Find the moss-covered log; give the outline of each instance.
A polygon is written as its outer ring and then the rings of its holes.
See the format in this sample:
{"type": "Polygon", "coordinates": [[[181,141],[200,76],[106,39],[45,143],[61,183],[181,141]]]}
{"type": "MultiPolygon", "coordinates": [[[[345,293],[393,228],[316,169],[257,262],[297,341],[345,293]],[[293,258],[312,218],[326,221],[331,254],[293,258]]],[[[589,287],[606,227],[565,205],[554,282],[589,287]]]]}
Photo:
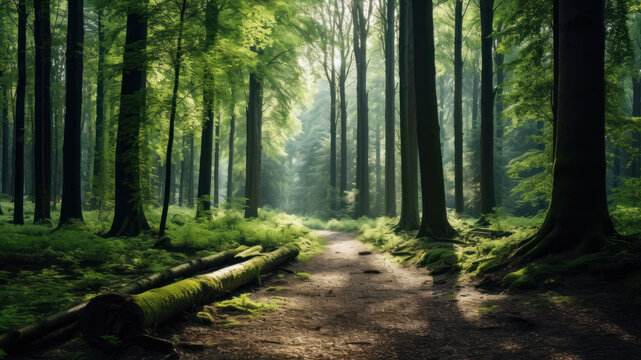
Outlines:
{"type": "MultiPolygon", "coordinates": [[[[117,290],[116,293],[121,294],[135,294],[164,285],[178,278],[190,276],[209,269],[222,267],[222,266],[244,260],[234,257],[238,254],[247,250],[247,247],[239,247],[239,248],[222,252],[202,258],[196,259],[172,268],[162,272],[153,274],[135,281],[117,290]]],[[[56,330],[71,324],[77,319],[83,308],[90,302],[86,302],[68,309],[61,311],[18,329],[10,331],[0,335],[0,349],[8,351],[17,349],[29,342],[40,338],[56,330]]]]}
{"type": "Polygon", "coordinates": [[[92,299],[85,308],[79,320],[80,331],[91,344],[98,345],[104,343],[105,339],[115,337],[127,341],[143,333],[144,329],[163,322],[169,319],[182,311],[188,310],[197,305],[208,303],[259,278],[260,274],[268,272],[279,265],[295,258],[298,254],[298,249],[292,245],[288,245],[269,253],[258,256],[238,264],[221,269],[214,272],[187,279],[159,288],[150,290],[137,295],[105,294],[92,299]]]}

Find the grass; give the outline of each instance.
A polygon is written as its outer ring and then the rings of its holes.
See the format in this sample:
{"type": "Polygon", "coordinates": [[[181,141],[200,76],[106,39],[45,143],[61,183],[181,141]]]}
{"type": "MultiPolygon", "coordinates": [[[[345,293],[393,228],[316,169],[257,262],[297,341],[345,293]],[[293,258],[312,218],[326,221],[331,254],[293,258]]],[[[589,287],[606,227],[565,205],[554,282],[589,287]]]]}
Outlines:
{"type": "Polygon", "coordinates": [[[225,312],[238,313],[248,315],[251,317],[256,317],[265,312],[277,310],[280,306],[274,302],[264,302],[254,301],[250,299],[250,293],[246,293],[231,299],[220,302],[215,305],[218,310],[225,312]]]}
{"type": "MultiPolygon", "coordinates": [[[[205,256],[242,245],[250,246],[261,245],[264,251],[270,251],[285,244],[294,243],[301,249],[299,259],[305,261],[322,251],[323,243],[297,217],[275,212],[261,211],[258,219],[246,220],[238,210],[216,211],[210,221],[195,221],[193,209],[170,207],[167,228],[167,234],[171,240],[171,247],[155,249],[156,236],[149,233],[131,238],[104,238],[99,235],[109,228],[111,213],[101,219],[96,211],[84,211],[85,223],[57,229],[48,226],[31,224],[34,204],[25,202],[26,225],[19,226],[8,223],[12,218],[11,203],[1,202],[1,206],[5,213],[0,219],[0,331],[18,327],[92,297],[97,294],[115,289],[141,276],[161,271],[194,258],[205,256]]],[[[146,214],[152,228],[157,228],[160,217],[160,209],[146,209],[146,214]]],[[[53,211],[53,222],[57,223],[58,212],[53,211]]]]}

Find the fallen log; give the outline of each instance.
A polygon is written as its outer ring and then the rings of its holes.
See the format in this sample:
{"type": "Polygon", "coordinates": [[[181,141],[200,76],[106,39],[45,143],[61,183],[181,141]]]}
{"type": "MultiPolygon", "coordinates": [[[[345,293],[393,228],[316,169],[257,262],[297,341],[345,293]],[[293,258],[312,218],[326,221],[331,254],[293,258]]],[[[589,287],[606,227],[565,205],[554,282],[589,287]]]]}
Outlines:
{"type": "MultiPolygon", "coordinates": [[[[219,268],[228,264],[243,260],[234,257],[248,248],[244,246],[233,250],[229,250],[205,257],[193,260],[169,269],[162,272],[153,274],[135,281],[117,290],[116,293],[121,294],[135,294],[164,285],[178,278],[190,276],[211,268],[219,268]]],[[[83,308],[90,302],[86,302],[56,313],[18,329],[9,331],[0,335],[0,349],[7,351],[11,351],[19,348],[29,342],[41,338],[49,333],[73,323],[78,318],[83,308]]]]}
{"type": "Polygon", "coordinates": [[[188,310],[197,305],[208,303],[253,281],[258,280],[261,274],[268,272],[286,262],[295,258],[298,254],[298,249],[292,245],[287,245],[274,251],[216,271],[180,281],[160,288],[153,289],[137,295],[107,294],[96,297],[89,302],[78,321],[79,329],[88,342],[93,345],[104,345],[106,339],[115,337],[122,341],[129,341],[144,333],[145,329],[157,324],[164,322],[182,311],[188,310]]]}

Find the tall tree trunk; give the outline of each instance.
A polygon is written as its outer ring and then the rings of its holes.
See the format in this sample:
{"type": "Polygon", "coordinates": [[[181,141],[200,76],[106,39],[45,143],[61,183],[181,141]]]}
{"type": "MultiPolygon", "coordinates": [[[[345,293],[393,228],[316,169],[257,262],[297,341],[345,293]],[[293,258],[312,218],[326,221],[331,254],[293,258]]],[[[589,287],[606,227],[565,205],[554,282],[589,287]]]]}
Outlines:
{"type": "Polygon", "coordinates": [[[400,0],[399,41],[399,66],[400,88],[400,130],[401,152],[401,182],[402,186],[401,199],[401,213],[399,223],[397,227],[400,230],[416,230],[420,227],[418,207],[418,151],[416,127],[416,102],[414,82],[414,66],[412,12],[412,0],[400,0]]]}
{"type": "Polygon", "coordinates": [[[189,158],[188,168],[187,200],[187,204],[190,208],[194,206],[194,164],[195,154],[194,133],[190,129],[189,140],[190,153],[189,158]]]}
{"type": "MultiPolygon", "coordinates": [[[[354,27],[353,32],[354,54],[356,63],[357,77],[357,154],[356,188],[357,190],[355,201],[355,211],[357,217],[369,215],[370,206],[369,195],[369,132],[367,78],[367,38],[369,26],[368,21],[368,17],[365,16],[363,0],[354,0],[352,14],[354,27]]],[[[367,10],[371,13],[371,8],[367,10]]]]}
{"type": "Polygon", "coordinates": [[[262,120],[263,92],[261,80],[256,74],[251,73],[249,84],[249,95],[247,107],[247,134],[246,157],[246,174],[245,197],[247,199],[245,211],[245,218],[254,218],[258,216],[258,209],[260,202],[260,179],[262,136],[262,120]]]}
{"type": "Polygon", "coordinates": [[[59,226],[76,221],[83,221],[81,201],[81,134],[83,55],[84,29],[84,13],[83,0],[68,0],[68,22],[66,60],[66,106],[63,151],[63,182],[62,199],[59,226]]]}
{"type": "Polygon", "coordinates": [[[396,111],[395,102],[395,86],[395,13],[396,0],[387,0],[385,39],[385,71],[386,76],[385,91],[385,216],[392,217],[396,217],[396,181],[395,158],[396,153],[395,144],[395,115],[396,111]]]}
{"type": "Polygon", "coordinates": [[[2,93],[0,101],[2,102],[2,194],[10,194],[9,173],[10,169],[9,160],[9,128],[8,107],[9,107],[7,95],[6,80],[0,74],[0,80],[2,83],[1,89],[2,93]]]}
{"type": "Polygon", "coordinates": [[[413,0],[414,48],[414,58],[415,64],[423,64],[414,68],[415,80],[416,98],[422,100],[416,102],[417,133],[422,137],[418,143],[421,175],[423,215],[418,237],[425,237],[429,236],[442,237],[450,236],[454,231],[448,222],[446,209],[444,185],[438,118],[438,105],[436,93],[436,79],[433,17],[431,5],[422,0],[413,0]]]}
{"type": "MultiPolygon", "coordinates": [[[[637,74],[632,80],[633,85],[632,108],[632,117],[641,117],[641,77],[637,74]]],[[[639,151],[641,151],[641,136],[638,132],[635,136],[635,141],[637,153],[632,155],[631,173],[633,177],[641,177],[641,164],[639,151]]]]}
{"type": "Polygon", "coordinates": [[[530,259],[576,247],[578,253],[597,251],[605,244],[606,237],[616,233],[608,212],[606,194],[605,128],[605,96],[604,63],[605,38],[604,21],[604,1],[587,2],[578,0],[564,0],[559,3],[559,87],[556,152],[553,170],[553,187],[552,196],[546,219],[535,236],[523,245],[516,253],[530,259]]]}
{"type": "Polygon", "coordinates": [[[341,126],[340,133],[341,142],[340,149],[340,176],[339,193],[341,208],[342,210],[344,208],[346,203],[344,199],[345,193],[347,189],[347,103],[346,92],[347,70],[347,57],[344,49],[341,52],[341,63],[339,71],[339,91],[340,113],[340,122],[341,126]]]}
{"type": "Polygon", "coordinates": [[[177,44],[174,63],[174,81],[171,102],[168,142],[165,167],[165,185],[163,202],[163,206],[159,230],[159,238],[165,236],[165,231],[169,205],[171,184],[172,180],[172,156],[175,127],[175,123],[178,92],[179,88],[182,53],[182,42],[184,18],[186,7],[186,0],[182,0],[182,4],[180,8],[180,15],[178,33],[177,44]]]}
{"type": "MultiPolygon", "coordinates": [[[[496,177],[495,181],[496,195],[495,193],[496,203],[500,206],[502,202],[505,173],[503,167],[503,159],[502,155],[503,151],[503,137],[504,133],[503,112],[504,108],[503,97],[503,87],[505,79],[505,73],[503,68],[505,55],[501,53],[495,52],[496,74],[496,83],[497,81],[495,92],[496,120],[496,145],[495,150],[496,154],[495,165],[495,171],[496,177]]],[[[502,22],[499,22],[497,31],[502,31],[503,27],[502,22]]],[[[498,48],[499,39],[496,42],[498,48]]]]}
{"type": "Polygon", "coordinates": [[[472,129],[478,129],[478,116],[479,94],[479,77],[477,72],[475,71],[473,75],[473,85],[472,92],[473,90],[472,99],[472,129]]]}
{"type": "Polygon", "coordinates": [[[23,210],[24,178],[24,153],[25,127],[24,123],[25,113],[26,68],[25,60],[26,50],[26,23],[27,19],[26,6],[26,0],[18,0],[18,57],[17,61],[18,79],[16,91],[16,102],[14,128],[14,209],[13,220],[14,224],[24,224],[23,210]]]}
{"type": "Polygon", "coordinates": [[[235,101],[235,94],[232,93],[232,102],[233,102],[231,111],[229,140],[228,159],[227,185],[226,194],[226,201],[231,209],[231,205],[233,196],[233,179],[234,157],[234,144],[236,115],[235,110],[236,110],[235,101]]]}
{"type": "Polygon", "coordinates": [[[50,18],[50,0],[34,0],[34,36],[36,53],[35,58],[35,85],[34,152],[35,198],[34,223],[43,223],[49,221],[50,217],[51,177],[51,99],[50,92],[51,70],[51,41],[50,18]]]}
{"type": "Polygon", "coordinates": [[[398,226],[398,230],[413,230],[418,229],[420,225],[418,207],[418,150],[416,128],[416,118],[414,76],[413,33],[412,4],[411,0],[400,0],[399,53],[400,99],[400,121],[401,159],[402,199],[400,220],[398,226]]]}
{"type": "Polygon", "coordinates": [[[553,149],[552,154],[552,160],[553,162],[556,152],[558,114],[559,90],[559,42],[560,38],[559,9],[559,0],[553,0],[553,82],[554,80],[552,106],[553,118],[553,141],[552,145],[553,149]]]}
{"type": "MultiPolygon", "coordinates": [[[[197,217],[205,217],[210,215],[211,194],[212,160],[214,121],[214,81],[212,69],[205,63],[205,73],[203,95],[203,101],[205,109],[205,117],[202,129],[201,144],[200,165],[198,187],[198,194],[197,217]]],[[[212,49],[215,43],[218,29],[218,22],[219,10],[217,0],[211,0],[207,2],[206,17],[205,51],[212,49]]]]}
{"type": "Polygon", "coordinates": [[[186,156],[187,156],[186,149],[187,143],[185,134],[183,133],[182,139],[181,154],[182,156],[180,170],[179,187],[178,204],[181,208],[183,205],[185,179],[186,173],[185,175],[187,161],[186,156]]]}
{"type": "Polygon", "coordinates": [[[463,0],[456,0],[455,9],[455,39],[454,48],[455,52],[454,67],[455,86],[454,93],[454,124],[455,178],[455,211],[461,214],[464,210],[463,175],[463,124],[462,101],[463,75],[462,46],[463,0]]]}
{"type": "MultiPolygon", "coordinates": [[[[480,182],[481,212],[482,216],[492,213],[495,206],[494,171],[494,118],[493,113],[494,99],[492,42],[493,24],[493,12],[494,0],[480,0],[481,19],[482,57],[481,92],[481,130],[480,153],[481,175],[480,182]]],[[[485,217],[482,222],[486,222],[485,217]]]]}
{"type": "Polygon", "coordinates": [[[215,132],[214,163],[214,173],[213,177],[214,181],[214,192],[213,201],[214,207],[217,207],[219,203],[219,190],[220,182],[219,184],[220,154],[220,134],[221,116],[219,113],[215,126],[215,132]]]}
{"type": "Polygon", "coordinates": [[[123,59],[123,63],[128,65],[123,68],[117,138],[116,143],[115,174],[115,211],[112,225],[106,236],[136,236],[143,230],[148,230],[149,226],[143,211],[140,166],[140,129],[145,115],[144,112],[146,80],[147,12],[147,0],[140,3],[130,3],[127,9],[127,29],[123,59]]]}
{"type": "Polygon", "coordinates": [[[382,143],[381,134],[382,131],[380,122],[378,122],[375,131],[375,182],[376,180],[375,187],[376,194],[375,205],[375,210],[371,212],[372,216],[376,217],[380,215],[382,210],[384,210],[384,195],[382,176],[381,151],[381,147],[382,143]]]}
{"type": "Polygon", "coordinates": [[[330,85],[330,160],[330,208],[334,211],[337,207],[337,133],[337,119],[336,108],[337,104],[336,79],[334,64],[332,59],[331,73],[329,81],[330,85]]]}

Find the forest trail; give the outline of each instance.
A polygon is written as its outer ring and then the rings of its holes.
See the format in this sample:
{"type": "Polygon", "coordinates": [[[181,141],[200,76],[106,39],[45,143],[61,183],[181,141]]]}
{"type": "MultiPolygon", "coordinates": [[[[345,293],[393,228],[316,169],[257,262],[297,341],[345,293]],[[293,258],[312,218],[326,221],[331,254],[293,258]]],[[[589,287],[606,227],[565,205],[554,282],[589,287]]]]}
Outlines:
{"type": "MultiPolygon", "coordinates": [[[[470,286],[458,285],[457,275],[429,276],[425,270],[392,263],[347,234],[327,231],[318,231],[328,242],[325,251],[308,262],[291,264],[287,270],[310,273],[309,281],[292,274],[275,275],[264,279],[263,284],[253,290],[252,299],[260,301],[281,301],[279,310],[265,313],[259,317],[233,317],[243,324],[233,327],[199,324],[192,320],[175,322],[158,329],[158,334],[166,338],[177,337],[182,341],[218,344],[217,346],[199,351],[179,350],[179,359],[221,358],[226,359],[516,359],[525,358],[550,359],[637,359],[641,357],[641,341],[638,321],[616,309],[612,319],[602,311],[560,298],[543,300],[534,294],[511,295],[482,293],[470,286]],[[381,273],[364,273],[369,270],[377,270],[381,273]],[[270,291],[275,287],[282,287],[281,291],[270,291]],[[370,255],[358,255],[370,251],[370,255]]],[[[163,358],[159,355],[140,350],[129,352],[127,358],[163,358]]]]}

